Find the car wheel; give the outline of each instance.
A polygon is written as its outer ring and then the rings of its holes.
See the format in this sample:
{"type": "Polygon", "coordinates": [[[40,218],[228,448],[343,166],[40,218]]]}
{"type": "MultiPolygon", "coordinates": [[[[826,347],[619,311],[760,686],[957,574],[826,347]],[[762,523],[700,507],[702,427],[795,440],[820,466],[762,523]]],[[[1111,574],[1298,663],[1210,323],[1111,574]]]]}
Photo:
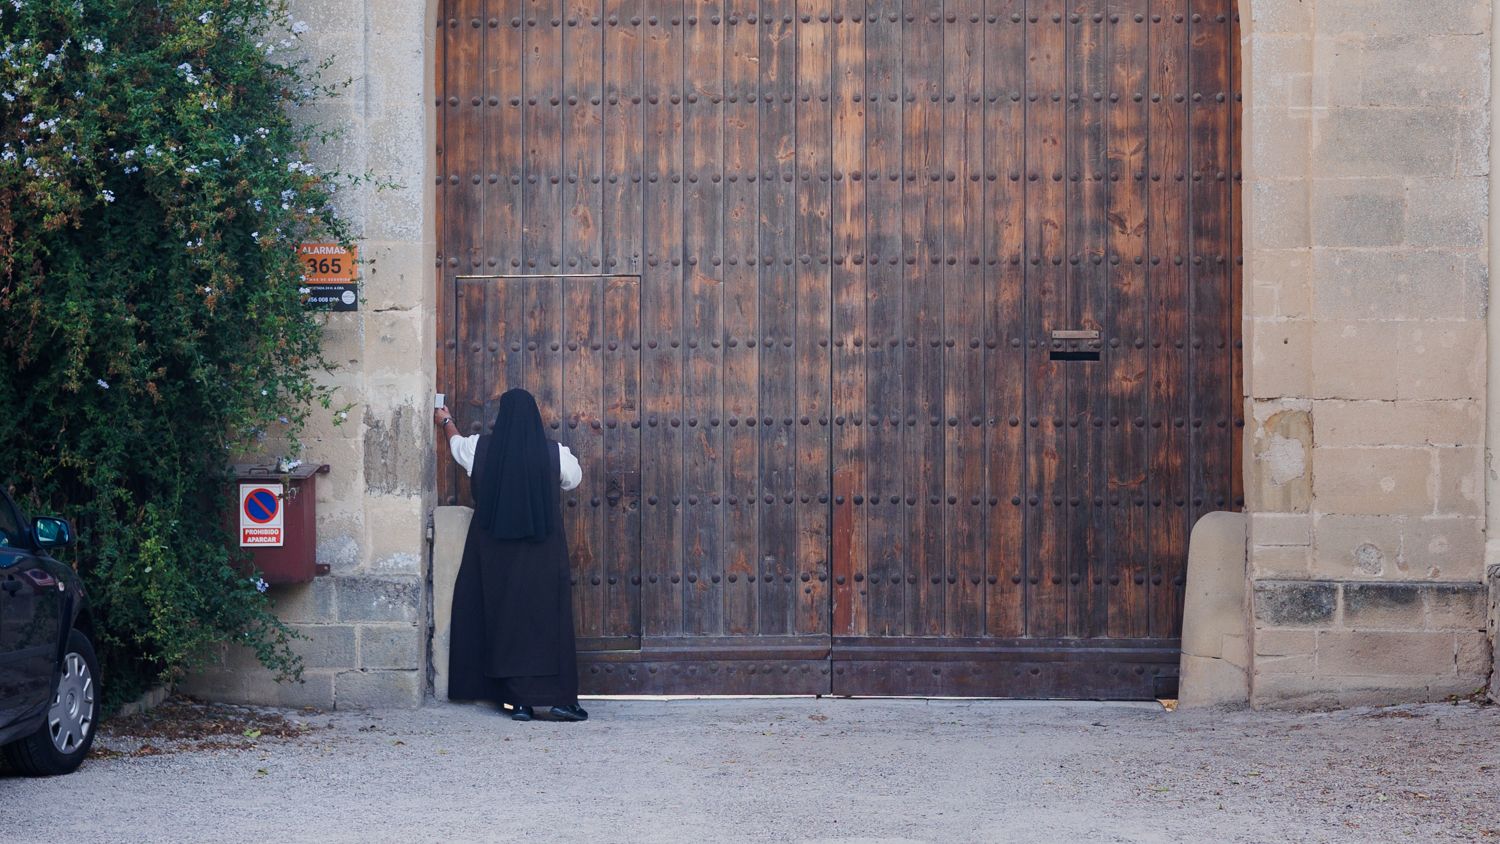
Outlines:
{"type": "Polygon", "coordinates": [[[70,634],[60,670],[58,690],[42,728],[32,735],[4,747],[8,760],[22,773],[34,776],[48,776],[70,773],[77,769],[87,755],[94,739],[98,713],[98,667],[93,647],[86,635],[74,629],[70,634]]]}

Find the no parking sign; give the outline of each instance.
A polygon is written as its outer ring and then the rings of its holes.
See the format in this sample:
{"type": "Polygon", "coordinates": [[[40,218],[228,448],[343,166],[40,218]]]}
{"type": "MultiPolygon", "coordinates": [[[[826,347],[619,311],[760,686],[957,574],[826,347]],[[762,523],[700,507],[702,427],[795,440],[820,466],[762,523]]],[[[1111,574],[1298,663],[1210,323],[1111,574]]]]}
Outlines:
{"type": "Polygon", "coordinates": [[[279,547],[283,545],[283,485],[278,483],[260,484],[239,484],[240,547],[261,546],[279,547]]]}

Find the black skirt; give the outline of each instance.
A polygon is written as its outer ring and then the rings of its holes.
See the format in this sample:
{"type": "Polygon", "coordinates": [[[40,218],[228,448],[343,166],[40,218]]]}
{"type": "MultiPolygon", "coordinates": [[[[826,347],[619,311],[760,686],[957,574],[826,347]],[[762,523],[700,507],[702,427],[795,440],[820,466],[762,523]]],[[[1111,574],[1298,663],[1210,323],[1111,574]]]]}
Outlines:
{"type": "Polygon", "coordinates": [[[554,531],[542,542],[498,540],[471,523],[455,587],[450,628],[449,695],[450,700],[485,700],[517,706],[565,706],[577,703],[578,681],[567,543],[559,518],[554,531]]]}

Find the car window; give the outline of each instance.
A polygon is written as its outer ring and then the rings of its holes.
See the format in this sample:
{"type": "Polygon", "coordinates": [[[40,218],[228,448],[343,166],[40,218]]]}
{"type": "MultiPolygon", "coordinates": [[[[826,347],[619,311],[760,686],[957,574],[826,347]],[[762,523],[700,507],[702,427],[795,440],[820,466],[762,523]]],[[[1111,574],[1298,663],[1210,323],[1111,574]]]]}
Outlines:
{"type": "Polygon", "coordinates": [[[6,495],[0,494],[0,546],[7,546],[16,547],[25,545],[24,535],[19,514],[15,507],[6,495]]]}

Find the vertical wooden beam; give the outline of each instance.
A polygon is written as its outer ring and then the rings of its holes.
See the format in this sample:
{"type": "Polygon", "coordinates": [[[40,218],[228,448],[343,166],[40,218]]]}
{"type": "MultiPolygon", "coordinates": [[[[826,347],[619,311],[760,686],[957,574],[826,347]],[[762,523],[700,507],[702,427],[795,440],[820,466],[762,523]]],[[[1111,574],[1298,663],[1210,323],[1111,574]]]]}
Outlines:
{"type": "Polygon", "coordinates": [[[1036,330],[1027,320],[1026,263],[1028,161],[1026,155],[1027,33],[1026,0],[987,0],[985,63],[985,239],[985,363],[986,461],[989,511],[986,553],[986,634],[993,636],[1021,636],[1026,629],[1027,518],[1038,509],[1028,504],[1027,441],[1027,411],[1028,341],[1036,340],[1036,330]]]}
{"type": "Polygon", "coordinates": [[[683,539],[682,535],[683,379],[682,281],[683,277],[683,0],[648,0],[643,23],[645,46],[643,81],[646,101],[645,124],[644,246],[646,255],[642,289],[643,397],[646,412],[642,446],[645,511],[643,522],[643,568],[647,577],[643,599],[643,634],[676,636],[682,625],[683,539]]]}
{"type": "Polygon", "coordinates": [[[722,304],[724,228],[723,207],[724,130],[723,123],[724,26],[721,0],[688,0],[685,30],[684,162],[686,179],[682,221],[686,254],[683,329],[686,336],[684,467],[684,535],[683,632],[690,634],[720,634],[724,628],[723,459],[723,428],[718,412],[722,399],[722,304]]]}
{"type": "Polygon", "coordinates": [[[1172,636],[1180,624],[1180,604],[1170,580],[1186,551],[1190,467],[1186,465],[1189,367],[1188,344],[1190,291],[1187,272],[1190,201],[1188,182],[1188,49],[1187,0],[1150,0],[1150,56],[1148,154],[1150,188],[1148,217],[1151,411],[1150,424],[1152,459],[1150,506],[1151,560],[1144,582],[1149,591],[1150,635],[1164,637],[1172,636]]]}
{"type": "Polygon", "coordinates": [[[951,0],[945,6],[942,181],[946,220],[942,272],[944,311],[942,332],[944,389],[944,483],[945,634],[953,636],[981,636],[985,630],[985,518],[988,508],[985,492],[984,439],[984,237],[983,176],[985,165],[983,0],[951,0]]]}
{"type": "Polygon", "coordinates": [[[603,635],[606,610],[604,582],[607,550],[603,530],[605,475],[603,447],[603,296],[604,280],[597,277],[569,277],[562,279],[564,308],[567,315],[562,352],[566,405],[561,441],[569,446],[581,465],[583,480],[575,490],[563,493],[565,522],[575,585],[573,592],[575,625],[580,636],[595,637],[603,635]]]}
{"type": "Polygon", "coordinates": [[[1027,634],[1046,637],[1065,635],[1067,627],[1066,548],[1067,504],[1064,460],[1066,452],[1066,405],[1062,366],[1050,360],[1050,331],[1068,328],[1065,222],[1066,32],[1064,0],[1029,0],[1028,7],[1027,62],[1032,71],[1027,80],[1027,305],[1032,355],[1028,387],[1029,458],[1028,463],[1028,546],[1030,553],[1027,634]]]}
{"type": "Polygon", "coordinates": [[[566,154],[563,188],[563,270],[574,273],[599,273],[602,267],[603,231],[604,106],[603,99],[603,0],[565,0],[563,23],[563,51],[567,61],[563,69],[563,149],[566,154]]]}
{"type": "Polygon", "coordinates": [[[903,344],[906,352],[906,527],[908,551],[906,632],[910,635],[941,635],[944,625],[943,538],[942,323],[943,305],[942,270],[944,238],[942,112],[943,27],[940,7],[908,5],[904,43],[905,95],[903,166],[906,190],[903,197],[906,308],[903,344]]]}
{"type": "Polygon", "coordinates": [[[725,634],[746,636],[759,630],[757,615],[758,575],[760,563],[759,528],[759,435],[749,422],[759,418],[759,356],[755,342],[759,335],[759,140],[760,40],[758,36],[759,0],[726,0],[724,142],[724,208],[723,331],[725,335],[722,404],[725,426],[726,481],[725,486],[725,634]]]}
{"type": "Polygon", "coordinates": [[[869,402],[866,390],[867,304],[869,300],[865,268],[868,255],[866,189],[866,111],[871,93],[866,86],[865,0],[844,0],[833,5],[831,121],[832,131],[831,249],[832,261],[832,365],[831,388],[833,485],[832,536],[832,631],[838,635],[851,635],[868,627],[869,526],[873,503],[866,507],[870,475],[866,457],[865,412],[869,402]]]}
{"type": "MultiPolygon", "coordinates": [[[[869,618],[861,625],[856,612],[856,635],[895,636],[905,633],[906,568],[908,544],[905,526],[905,440],[906,350],[904,345],[905,255],[903,208],[904,107],[903,26],[901,0],[867,0],[865,19],[866,59],[864,74],[866,97],[865,153],[866,217],[868,247],[866,320],[869,339],[866,356],[867,402],[864,408],[865,445],[861,458],[869,480],[864,493],[869,515],[867,532],[870,555],[865,586],[869,618]]],[[[855,586],[862,584],[856,569],[855,586]]]]}
{"type": "Polygon", "coordinates": [[[760,521],[759,621],[761,634],[789,634],[795,629],[793,576],[796,570],[795,467],[792,425],[795,375],[793,349],[795,296],[793,258],[795,247],[795,58],[794,0],[763,0],[760,15],[760,218],[761,222],[759,267],[761,288],[760,387],[761,419],[754,421],[760,433],[760,521]]]}
{"type": "Polygon", "coordinates": [[[641,546],[641,400],[640,285],[636,277],[610,277],[605,283],[603,298],[604,371],[603,380],[604,425],[604,482],[606,547],[605,572],[605,609],[602,635],[614,637],[640,636],[641,628],[642,551],[641,546]]]}
{"type": "MultiPolygon", "coordinates": [[[[1107,315],[1104,156],[1104,99],[1106,95],[1105,4],[1099,0],[1070,0],[1065,22],[1068,33],[1067,129],[1065,178],[1067,186],[1066,268],[1068,276],[1069,328],[1102,331],[1107,315]]],[[[1092,361],[1073,361],[1062,368],[1067,390],[1067,510],[1066,581],[1069,597],[1069,635],[1083,637],[1101,636],[1106,623],[1107,605],[1103,567],[1112,551],[1104,509],[1110,454],[1103,448],[1104,428],[1108,417],[1106,368],[1092,361]]],[[[1066,341],[1061,350],[1071,353],[1104,355],[1105,337],[1098,341],[1066,341]]]]}
{"type": "Polygon", "coordinates": [[[829,632],[830,590],[830,461],[831,391],[830,387],[831,169],[832,14],[829,0],[796,0],[795,160],[794,321],[792,326],[794,387],[793,418],[796,563],[794,571],[795,632],[808,634],[829,632]]]}
{"type": "Polygon", "coordinates": [[[1149,22],[1144,1],[1112,15],[1109,22],[1110,88],[1107,125],[1109,305],[1106,323],[1110,412],[1108,433],[1115,454],[1109,466],[1108,502],[1112,548],[1104,573],[1109,598],[1107,634],[1115,639],[1147,636],[1147,592],[1143,584],[1149,555],[1148,488],[1149,461],[1147,426],[1149,413],[1147,275],[1147,78],[1149,22]]]}

